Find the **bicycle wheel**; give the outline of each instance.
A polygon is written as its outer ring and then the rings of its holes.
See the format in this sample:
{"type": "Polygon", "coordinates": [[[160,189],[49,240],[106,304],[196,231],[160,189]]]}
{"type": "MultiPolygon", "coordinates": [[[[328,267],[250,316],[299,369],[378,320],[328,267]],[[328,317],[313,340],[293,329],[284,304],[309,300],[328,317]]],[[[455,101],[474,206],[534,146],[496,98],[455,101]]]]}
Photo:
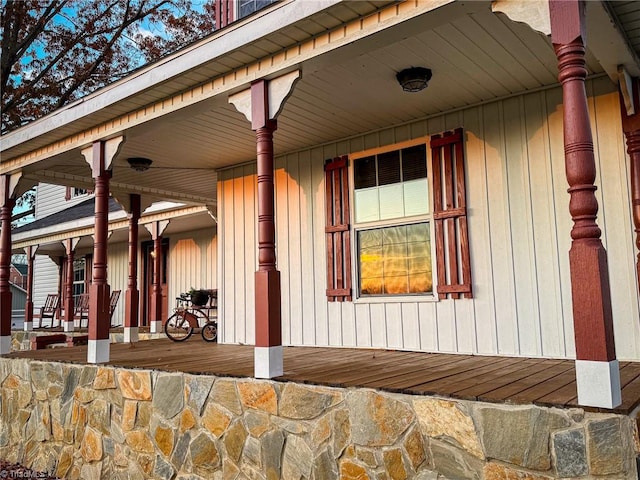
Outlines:
{"type": "Polygon", "coordinates": [[[201,330],[201,334],[203,339],[208,342],[212,342],[217,340],[217,321],[209,321],[203,326],[201,330]]]}
{"type": "Polygon", "coordinates": [[[193,328],[186,319],[180,312],[175,312],[167,321],[164,326],[164,330],[167,337],[174,341],[183,341],[189,338],[193,332],[193,328]]]}

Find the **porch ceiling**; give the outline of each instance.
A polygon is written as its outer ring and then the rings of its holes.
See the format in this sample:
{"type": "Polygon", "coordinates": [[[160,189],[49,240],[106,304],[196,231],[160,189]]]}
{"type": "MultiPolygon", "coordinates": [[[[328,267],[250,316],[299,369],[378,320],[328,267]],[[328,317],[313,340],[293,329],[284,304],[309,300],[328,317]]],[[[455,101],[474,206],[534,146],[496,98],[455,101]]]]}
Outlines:
{"type": "MultiPolygon", "coordinates": [[[[280,114],[274,140],[277,155],[407,122],[522,92],[530,91],[557,83],[557,61],[549,38],[500,14],[492,13],[490,0],[450,4],[301,63],[302,76],[280,114]],[[395,78],[395,73],[411,65],[432,68],[433,77],[427,89],[418,93],[403,93],[395,78]]],[[[117,198],[134,191],[153,201],[163,199],[214,205],[216,201],[216,170],[255,159],[255,137],[247,120],[228,103],[228,95],[220,95],[126,130],[126,141],[114,161],[111,188],[117,198]],[[154,162],[147,172],[134,172],[125,159],[138,156],[150,158],[154,162]]],[[[334,9],[332,15],[318,16],[253,44],[253,55],[236,52],[215,64],[233,70],[241,60],[250,61],[278,50],[287,42],[298,41],[317,33],[320,26],[326,31],[336,26],[341,19],[334,9]]],[[[90,169],[77,149],[37,163],[25,170],[28,179],[91,188],[90,169]]],[[[190,84],[220,73],[197,70],[172,81],[190,84]]],[[[343,16],[353,17],[355,3],[366,13],[388,2],[352,2],[349,11],[339,10],[343,16]]],[[[176,91],[177,86],[170,82],[155,90],[152,97],[142,96],[131,101],[150,102],[166,87],[165,96],[176,91]]],[[[603,69],[594,56],[588,51],[587,64],[590,74],[602,73],[603,69]]]]}

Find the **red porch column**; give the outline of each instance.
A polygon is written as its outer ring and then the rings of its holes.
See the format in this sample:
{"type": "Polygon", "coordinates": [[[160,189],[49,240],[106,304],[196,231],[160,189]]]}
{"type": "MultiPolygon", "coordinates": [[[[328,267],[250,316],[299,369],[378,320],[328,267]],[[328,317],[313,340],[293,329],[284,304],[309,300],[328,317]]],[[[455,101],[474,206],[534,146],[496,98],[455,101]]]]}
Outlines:
{"type": "Polygon", "coordinates": [[[110,298],[110,288],[107,282],[107,257],[109,198],[109,183],[111,175],[111,162],[117,153],[124,138],[122,136],[94,142],[92,146],[81,151],[90,167],[95,183],[95,217],[92,277],[92,282],[89,288],[89,338],[87,356],[88,363],[103,363],[109,361],[109,340],[110,316],[109,308],[110,298]]]}
{"type": "Polygon", "coordinates": [[[632,212],[635,234],[635,244],[638,251],[636,261],[637,277],[640,290],[640,114],[637,110],[640,109],[640,96],[639,92],[640,84],[638,78],[632,78],[632,100],[637,113],[628,116],[624,102],[621,98],[621,108],[622,124],[626,139],[627,151],[630,157],[630,168],[631,190],[632,212]]]}
{"type": "Polygon", "coordinates": [[[283,356],[281,326],[281,298],[280,273],[276,268],[274,209],[274,162],[273,133],[277,127],[276,118],[286,100],[293,91],[293,87],[300,77],[300,71],[296,70],[268,81],[263,79],[254,82],[249,89],[237,93],[229,97],[229,101],[251,122],[252,128],[256,133],[257,157],[258,231],[258,270],[255,274],[255,322],[256,326],[254,360],[254,374],[256,378],[272,378],[283,374],[283,356]]]}
{"type": "Polygon", "coordinates": [[[260,80],[251,85],[252,129],[256,132],[257,154],[258,233],[258,270],[255,274],[255,312],[256,331],[254,363],[255,377],[260,378],[272,378],[283,374],[283,358],[281,334],[281,288],[280,273],[276,267],[274,208],[274,166],[273,133],[277,127],[276,120],[269,119],[268,81],[260,80]]]}
{"type": "Polygon", "coordinates": [[[95,188],[95,219],[92,284],[89,289],[89,336],[88,363],[95,363],[107,362],[109,358],[109,333],[110,321],[109,308],[110,288],[107,282],[107,252],[108,230],[108,212],[110,171],[105,168],[104,142],[96,142],[93,146],[93,153],[95,188]]]}
{"type": "Polygon", "coordinates": [[[24,330],[30,332],[33,328],[33,311],[34,307],[33,302],[33,287],[34,261],[35,253],[37,249],[32,246],[25,247],[25,251],[27,258],[27,273],[26,296],[25,307],[24,330]]]}
{"type": "Polygon", "coordinates": [[[15,204],[15,199],[11,197],[10,179],[9,175],[4,175],[0,177],[0,355],[10,353],[11,349],[11,326],[12,304],[12,295],[9,284],[10,272],[11,250],[11,221],[12,211],[15,204]]]}
{"type": "Polygon", "coordinates": [[[586,78],[584,36],[585,21],[584,17],[585,5],[577,0],[550,0],[550,8],[552,39],[559,65],[559,77],[563,91],[563,114],[566,176],[568,181],[570,198],[569,209],[574,224],[571,232],[572,244],[569,254],[571,275],[573,310],[576,350],[576,375],[579,404],[586,406],[613,408],[621,403],[620,376],[615,351],[607,255],[600,239],[601,232],[596,222],[598,207],[595,191],[596,169],[585,87],[586,78]]]}
{"type": "Polygon", "coordinates": [[[64,303],[64,322],[63,326],[64,332],[72,332],[74,329],[74,314],[75,306],[73,294],[74,268],[74,255],[75,243],[72,239],[68,239],[63,243],[65,244],[66,258],[66,271],[64,303]]]}
{"type": "Polygon", "coordinates": [[[139,293],[137,279],[138,249],[138,223],[141,213],[141,200],[139,194],[130,194],[130,212],[128,213],[129,223],[128,256],[128,278],[127,289],[125,293],[125,308],[124,341],[126,343],[138,342],[139,298],[139,293]]]}
{"type": "Polygon", "coordinates": [[[153,273],[152,271],[153,287],[151,297],[150,310],[149,314],[150,320],[150,333],[161,333],[163,325],[162,310],[162,270],[162,248],[163,239],[162,235],[169,223],[168,220],[154,222],[150,225],[144,225],[150,233],[152,238],[154,247],[153,254],[153,273]]]}
{"type": "Polygon", "coordinates": [[[95,186],[94,190],[95,196],[95,218],[94,237],[92,282],[89,288],[89,313],[88,322],[89,326],[88,363],[101,363],[109,361],[109,337],[110,319],[109,310],[110,288],[107,282],[107,257],[108,223],[109,183],[111,173],[106,168],[104,142],[98,141],[93,144],[91,164],[95,186]]]}

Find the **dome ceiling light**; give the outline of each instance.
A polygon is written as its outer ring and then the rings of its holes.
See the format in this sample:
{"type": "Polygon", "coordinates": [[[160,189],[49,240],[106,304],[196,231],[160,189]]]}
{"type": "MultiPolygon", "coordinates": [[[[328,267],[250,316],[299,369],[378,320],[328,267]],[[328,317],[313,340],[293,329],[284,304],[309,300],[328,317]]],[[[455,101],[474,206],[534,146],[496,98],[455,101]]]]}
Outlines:
{"type": "Polygon", "coordinates": [[[397,73],[396,77],[403,90],[407,92],[417,92],[426,88],[432,76],[432,72],[431,69],[420,67],[412,67],[403,70],[397,73]]]}

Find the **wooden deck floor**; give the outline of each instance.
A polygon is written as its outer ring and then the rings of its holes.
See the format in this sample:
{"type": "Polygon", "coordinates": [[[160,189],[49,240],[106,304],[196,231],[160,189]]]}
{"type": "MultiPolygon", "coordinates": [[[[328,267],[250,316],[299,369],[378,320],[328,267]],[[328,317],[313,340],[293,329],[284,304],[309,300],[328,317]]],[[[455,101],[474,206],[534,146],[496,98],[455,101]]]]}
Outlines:
{"type": "MultiPolygon", "coordinates": [[[[365,387],[400,393],[441,396],[491,402],[566,407],[577,407],[574,361],[567,360],[536,359],[439,354],[363,349],[338,349],[311,347],[284,347],[284,375],[274,380],[342,387],[365,387]]],[[[143,341],[135,344],[111,344],[109,365],[122,367],[239,377],[253,377],[253,346],[210,344],[195,336],[183,343],[175,343],[167,339],[143,341]]],[[[614,411],[628,415],[640,402],[640,363],[620,362],[623,404],[614,411]]],[[[70,347],[11,353],[8,357],[32,358],[47,361],[86,363],[87,346],[70,347]]]]}

